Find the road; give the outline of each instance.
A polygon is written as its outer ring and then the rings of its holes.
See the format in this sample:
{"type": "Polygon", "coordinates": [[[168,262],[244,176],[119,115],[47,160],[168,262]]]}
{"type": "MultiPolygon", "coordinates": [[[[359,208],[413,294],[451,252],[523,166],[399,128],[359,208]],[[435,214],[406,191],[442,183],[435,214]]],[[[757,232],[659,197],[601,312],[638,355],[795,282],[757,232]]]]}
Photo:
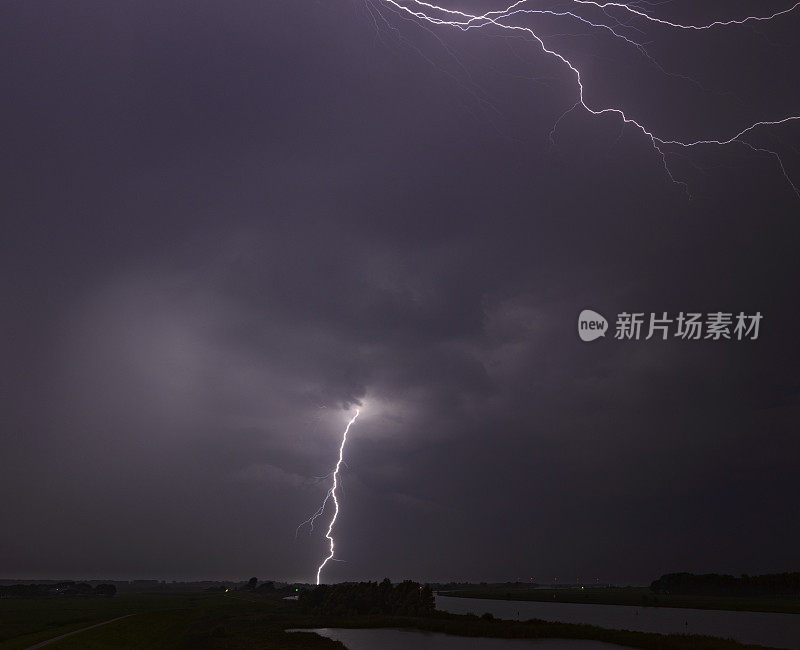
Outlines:
{"type": "Polygon", "coordinates": [[[134,615],[136,614],[129,614],[83,628],[55,637],[28,647],[26,650],[32,650],[43,647],[62,639],[78,634],[87,630],[112,623],[134,615]]]}

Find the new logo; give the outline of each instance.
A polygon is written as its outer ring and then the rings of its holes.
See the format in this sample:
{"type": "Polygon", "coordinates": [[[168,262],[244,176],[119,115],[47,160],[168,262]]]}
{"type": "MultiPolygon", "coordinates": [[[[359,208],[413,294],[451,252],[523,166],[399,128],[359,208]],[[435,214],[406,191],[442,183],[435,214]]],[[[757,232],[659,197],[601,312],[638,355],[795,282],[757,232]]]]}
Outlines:
{"type": "Polygon", "coordinates": [[[601,314],[589,309],[585,309],[580,314],[578,320],[578,333],[581,340],[588,342],[593,341],[600,337],[604,337],[608,328],[608,322],[601,314]]]}

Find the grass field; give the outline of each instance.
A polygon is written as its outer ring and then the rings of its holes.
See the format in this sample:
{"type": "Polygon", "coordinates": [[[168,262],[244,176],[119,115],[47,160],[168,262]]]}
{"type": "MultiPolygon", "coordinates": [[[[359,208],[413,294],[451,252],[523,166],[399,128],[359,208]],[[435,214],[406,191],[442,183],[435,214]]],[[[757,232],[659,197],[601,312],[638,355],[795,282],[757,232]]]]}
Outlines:
{"type": "Polygon", "coordinates": [[[622,588],[510,589],[496,588],[441,592],[445,595],[458,597],[526,601],[625,605],[638,606],[668,607],[785,613],[800,613],[800,599],[791,597],[781,598],[749,598],[702,596],[690,596],[654,594],[649,588],[626,587],[622,588]]]}
{"type": "Polygon", "coordinates": [[[57,641],[47,647],[56,650],[79,649],[83,650],[168,648],[200,650],[246,648],[278,649],[343,650],[343,644],[311,633],[285,633],[286,628],[353,627],[368,628],[411,628],[458,635],[506,638],[552,638],[597,639],[631,647],[670,650],[738,650],[757,647],[709,637],[653,634],[610,630],[589,626],[532,621],[524,622],[495,620],[441,613],[429,618],[390,616],[366,616],[347,618],[303,614],[296,603],[239,593],[231,594],[142,595],[107,598],[60,598],[36,600],[0,599],[0,648],[12,650],[22,649],[65,633],[128,614],[133,616],[57,641]]]}
{"type": "Polygon", "coordinates": [[[289,618],[284,603],[204,594],[170,595],[154,594],[108,598],[61,598],[34,600],[18,599],[0,599],[0,648],[11,650],[23,649],[42,641],[82,628],[128,614],[133,616],[59,641],[49,646],[55,649],[78,648],[222,648],[233,647],[343,649],[342,644],[311,634],[301,635],[284,633],[280,624],[260,625],[257,617],[267,611],[280,620],[289,618]]]}

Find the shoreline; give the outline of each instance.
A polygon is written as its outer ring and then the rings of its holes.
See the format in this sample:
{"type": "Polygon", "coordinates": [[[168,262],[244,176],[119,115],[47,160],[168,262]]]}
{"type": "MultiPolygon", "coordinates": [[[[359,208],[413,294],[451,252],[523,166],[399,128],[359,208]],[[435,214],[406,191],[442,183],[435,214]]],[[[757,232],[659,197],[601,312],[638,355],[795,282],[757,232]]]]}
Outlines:
{"type": "Polygon", "coordinates": [[[800,614],[800,598],[744,598],[720,596],[700,596],[655,594],[644,588],[576,589],[572,588],[544,589],[534,589],[509,591],[497,589],[440,591],[436,594],[447,597],[509,601],[573,604],[630,606],[643,608],[656,607],[679,609],[689,609],[790,614],[800,614]]]}

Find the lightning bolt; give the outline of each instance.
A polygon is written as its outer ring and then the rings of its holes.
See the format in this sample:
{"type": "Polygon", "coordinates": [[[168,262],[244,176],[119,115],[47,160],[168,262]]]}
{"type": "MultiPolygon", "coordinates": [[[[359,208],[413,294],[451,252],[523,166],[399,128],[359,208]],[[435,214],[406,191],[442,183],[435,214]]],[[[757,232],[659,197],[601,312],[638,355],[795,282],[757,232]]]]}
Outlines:
{"type": "Polygon", "coordinates": [[[616,2],[599,2],[595,0],[571,0],[577,4],[590,5],[603,9],[611,7],[621,9],[626,12],[643,18],[651,22],[661,24],[672,28],[690,30],[707,30],[715,27],[735,25],[741,25],[751,22],[758,22],[769,21],[781,16],[792,12],[800,6],[800,1],[786,9],[762,16],[748,16],[742,19],[720,20],[715,21],[702,25],[688,25],[669,21],[655,17],[639,9],[627,4],[616,2]]]}
{"type": "Polygon", "coordinates": [[[800,189],[790,178],[782,160],[777,152],[755,146],[743,138],[761,128],[776,127],[800,120],[800,115],[790,115],[773,119],[761,120],[742,127],[732,135],[685,140],[670,136],[658,135],[643,122],[630,115],[622,108],[613,106],[593,107],[585,98],[583,77],[580,70],[567,56],[547,45],[544,40],[533,28],[513,22],[514,18],[521,15],[547,15],[571,18],[593,28],[601,30],[637,49],[662,71],[667,72],[648,55],[643,45],[621,33],[620,29],[633,27],[612,16],[614,12],[670,29],[702,31],[723,27],[770,21],[794,12],[800,7],[800,1],[787,8],[770,14],[749,16],[739,19],[716,20],[705,24],[685,24],[662,19],[647,12],[634,3],[610,2],[595,0],[571,0],[573,11],[529,8],[531,0],[518,0],[504,8],[477,14],[445,7],[422,0],[367,0],[368,5],[380,12],[377,3],[420,24],[454,28],[465,32],[475,29],[495,28],[531,39],[537,44],[542,53],[560,62],[574,75],[577,92],[576,102],[558,118],[556,125],[570,112],[579,107],[592,116],[612,115],[620,119],[623,125],[633,126],[645,136],[660,159],[666,173],[671,181],[688,189],[686,183],[674,177],[667,160],[667,151],[705,146],[723,146],[739,144],[754,152],[764,153],[774,157],[783,176],[796,195],[800,198],[800,189]],[[578,13],[579,6],[597,9],[613,24],[594,21],[578,13]]]}
{"type": "Polygon", "coordinates": [[[300,528],[308,523],[313,531],[314,521],[324,513],[325,507],[331,498],[334,503],[334,512],[325,535],[325,538],[329,540],[329,553],[318,567],[316,574],[316,584],[319,585],[322,570],[328,562],[334,558],[335,544],[332,532],[339,513],[339,503],[336,490],[339,485],[339,471],[344,461],[344,450],[347,440],[348,432],[358,417],[360,411],[356,409],[355,414],[349,422],[344,430],[339,450],[338,460],[333,471],[330,475],[333,480],[331,489],[327,493],[325,498],[321,506],[314,514],[297,528],[296,535],[300,528]]]}
{"type": "Polygon", "coordinates": [[[296,527],[295,537],[296,539],[301,528],[306,525],[310,525],[309,534],[311,534],[314,529],[314,523],[316,519],[324,514],[325,507],[332,494],[332,490],[328,490],[321,506],[313,515],[296,527]]]}

